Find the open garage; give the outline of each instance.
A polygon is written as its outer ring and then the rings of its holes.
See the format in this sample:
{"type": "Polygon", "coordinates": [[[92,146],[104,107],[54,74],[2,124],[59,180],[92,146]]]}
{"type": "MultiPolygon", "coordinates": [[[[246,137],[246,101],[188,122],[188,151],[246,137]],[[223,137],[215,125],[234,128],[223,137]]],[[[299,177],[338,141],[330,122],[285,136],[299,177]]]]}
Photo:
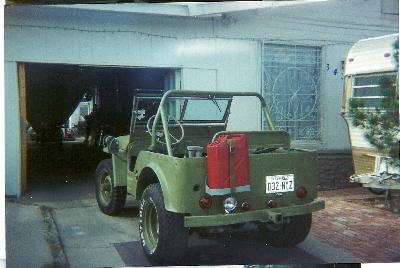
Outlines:
{"type": "Polygon", "coordinates": [[[108,157],[102,151],[98,143],[101,134],[114,136],[125,135],[129,132],[132,101],[136,91],[162,91],[174,87],[174,79],[177,69],[161,68],[94,66],[66,65],[68,64],[20,63],[19,68],[20,103],[21,115],[27,114],[25,120],[29,131],[23,133],[26,137],[21,141],[22,155],[22,170],[23,178],[21,188],[27,190],[43,186],[43,184],[72,182],[83,174],[89,172],[93,173],[96,164],[102,159],[108,157]],[[85,120],[89,114],[96,115],[95,123],[89,129],[85,120]],[[73,113],[78,113],[78,117],[82,122],[73,119],[73,113]],[[82,103],[87,104],[87,109],[83,109],[82,103]],[[71,131],[70,137],[65,135],[67,131],[71,131]]]}

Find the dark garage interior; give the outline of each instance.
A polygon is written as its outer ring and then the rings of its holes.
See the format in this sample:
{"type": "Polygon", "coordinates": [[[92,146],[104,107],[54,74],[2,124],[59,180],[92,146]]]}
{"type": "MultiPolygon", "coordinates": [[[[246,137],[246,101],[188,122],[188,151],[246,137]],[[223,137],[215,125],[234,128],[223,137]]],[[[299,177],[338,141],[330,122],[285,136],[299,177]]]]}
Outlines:
{"type": "Polygon", "coordinates": [[[98,122],[96,132],[102,131],[109,135],[118,136],[128,134],[132,105],[132,100],[136,89],[162,91],[166,89],[165,82],[167,77],[175,74],[176,69],[162,68],[148,68],[106,67],[51,64],[27,63],[25,67],[26,99],[26,113],[28,123],[35,135],[35,139],[27,142],[27,183],[26,188],[28,192],[44,185],[63,187],[66,183],[72,184],[77,183],[92,184],[91,178],[96,166],[99,161],[108,157],[97,144],[97,140],[92,144],[83,143],[82,140],[69,141],[63,140],[63,133],[61,129],[82,100],[90,100],[98,107],[96,115],[98,122]]]}

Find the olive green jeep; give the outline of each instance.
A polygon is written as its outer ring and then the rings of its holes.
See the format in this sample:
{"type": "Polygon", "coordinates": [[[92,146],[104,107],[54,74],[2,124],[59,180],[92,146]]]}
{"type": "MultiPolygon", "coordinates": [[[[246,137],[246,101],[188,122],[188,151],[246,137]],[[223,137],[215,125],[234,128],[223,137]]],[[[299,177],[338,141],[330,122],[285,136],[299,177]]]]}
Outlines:
{"type": "Polygon", "coordinates": [[[172,90],[161,95],[151,94],[136,94],[134,98],[129,135],[117,137],[107,136],[102,138],[104,151],[111,154],[111,159],[101,161],[96,170],[96,196],[99,207],[104,214],[111,215],[118,214],[123,210],[127,194],[140,201],[139,213],[140,219],[139,231],[142,245],[147,258],[154,263],[176,263],[185,254],[189,233],[196,232],[202,234],[213,232],[227,232],[241,226],[254,225],[253,230],[259,233],[268,244],[278,247],[292,247],[303,241],[308,235],[311,225],[311,212],[324,209],[324,202],[317,200],[316,152],[290,148],[290,138],[287,132],[274,130],[263,98],[259,93],[240,92],[176,91],[172,90]],[[248,97],[252,100],[259,100],[263,118],[268,126],[268,131],[226,131],[232,100],[248,97]]]}

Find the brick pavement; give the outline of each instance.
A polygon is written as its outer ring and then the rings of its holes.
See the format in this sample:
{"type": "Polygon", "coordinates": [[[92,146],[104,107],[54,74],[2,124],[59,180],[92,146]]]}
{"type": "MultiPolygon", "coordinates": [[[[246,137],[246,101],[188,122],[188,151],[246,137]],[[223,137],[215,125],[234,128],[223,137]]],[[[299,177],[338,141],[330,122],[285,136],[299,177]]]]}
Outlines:
{"type": "Polygon", "coordinates": [[[400,214],[383,209],[365,205],[360,202],[353,202],[348,200],[360,200],[377,197],[362,187],[358,187],[349,189],[326,191],[320,191],[320,198],[327,202],[324,210],[314,213],[311,233],[321,241],[337,248],[343,249],[348,252],[366,262],[400,262],[400,214]]]}

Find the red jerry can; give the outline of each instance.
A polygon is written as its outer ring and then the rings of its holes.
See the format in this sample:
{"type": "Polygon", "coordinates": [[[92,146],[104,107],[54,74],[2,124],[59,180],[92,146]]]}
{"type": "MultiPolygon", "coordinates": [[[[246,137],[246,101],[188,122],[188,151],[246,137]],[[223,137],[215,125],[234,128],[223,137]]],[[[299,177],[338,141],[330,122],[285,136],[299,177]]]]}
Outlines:
{"type": "Polygon", "coordinates": [[[249,167],[248,146],[248,139],[247,135],[243,134],[232,134],[227,136],[227,141],[233,140],[233,149],[231,149],[230,157],[230,161],[233,161],[233,170],[234,174],[232,174],[232,167],[230,170],[230,176],[234,176],[236,190],[237,192],[244,191],[250,191],[249,167]]]}
{"type": "Polygon", "coordinates": [[[210,190],[210,194],[224,194],[229,193],[230,181],[229,172],[230,174],[229,155],[229,148],[226,136],[221,136],[213,142],[212,142],[207,145],[207,156],[208,174],[207,185],[210,190]]]}
{"type": "Polygon", "coordinates": [[[233,134],[229,135],[223,135],[219,137],[213,142],[207,145],[207,153],[208,175],[206,190],[210,195],[224,195],[233,192],[241,192],[250,190],[249,168],[248,151],[248,142],[247,135],[243,134],[233,134]]]}

